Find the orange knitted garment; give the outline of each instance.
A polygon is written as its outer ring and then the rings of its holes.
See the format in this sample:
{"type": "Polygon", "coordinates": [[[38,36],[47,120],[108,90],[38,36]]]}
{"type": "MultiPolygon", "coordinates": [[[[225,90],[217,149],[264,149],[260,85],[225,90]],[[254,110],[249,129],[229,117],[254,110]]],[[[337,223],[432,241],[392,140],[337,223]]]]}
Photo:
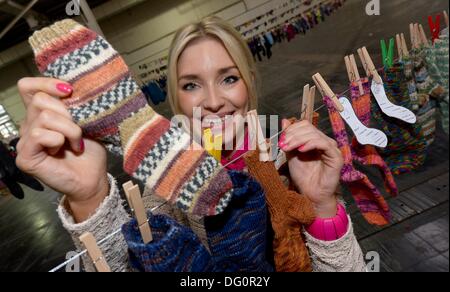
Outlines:
{"type": "Polygon", "coordinates": [[[251,151],[245,155],[245,159],[249,172],[261,185],[265,191],[266,195],[266,200],[271,217],[271,221],[275,236],[273,244],[276,270],[279,272],[311,272],[312,268],[310,256],[303,237],[302,236],[302,229],[303,225],[308,225],[312,223],[315,218],[313,207],[311,201],[304,196],[288,189],[283,183],[273,162],[260,162],[258,151],[251,151]]]}

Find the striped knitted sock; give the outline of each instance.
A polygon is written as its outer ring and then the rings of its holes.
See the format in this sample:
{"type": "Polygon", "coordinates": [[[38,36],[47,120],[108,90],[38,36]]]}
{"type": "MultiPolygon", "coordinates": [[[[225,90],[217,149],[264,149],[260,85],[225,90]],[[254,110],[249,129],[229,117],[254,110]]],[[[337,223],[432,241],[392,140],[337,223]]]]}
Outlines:
{"type": "Polygon", "coordinates": [[[414,64],[410,57],[404,57],[402,61],[403,61],[404,65],[404,72],[406,80],[408,91],[409,97],[411,101],[412,105],[412,110],[416,113],[419,109],[419,102],[418,91],[415,79],[414,70],[414,64]]]}
{"type": "MultiPolygon", "coordinates": [[[[374,147],[370,145],[360,145],[354,136],[352,143],[353,158],[360,163],[364,165],[370,166],[372,165],[377,167],[380,171],[383,177],[386,190],[393,196],[398,196],[398,189],[391,171],[385,162],[374,147]]],[[[360,95],[359,86],[355,83],[351,84],[351,93],[353,109],[354,109],[357,116],[364,125],[370,127],[371,113],[371,100],[369,80],[367,78],[362,80],[364,91],[364,95],[360,95]]]]}
{"type": "Polygon", "coordinates": [[[252,151],[247,154],[245,158],[250,174],[261,183],[266,194],[266,200],[271,217],[272,227],[275,235],[273,245],[275,260],[276,272],[308,272],[312,270],[310,257],[301,232],[303,225],[311,224],[315,217],[313,208],[311,203],[306,197],[302,196],[295,192],[288,190],[281,180],[273,162],[260,162],[258,151],[252,151]]]}
{"type": "Polygon", "coordinates": [[[341,173],[341,180],[349,189],[358,207],[367,221],[372,224],[382,226],[388,224],[390,219],[390,213],[388,205],[379,191],[366,175],[355,169],[353,165],[353,159],[350,145],[344,122],[343,122],[342,118],[335,108],[330,98],[324,95],[324,102],[328,108],[332,128],[337,142],[344,159],[344,166],[341,173]]]}
{"type": "Polygon", "coordinates": [[[218,272],[217,268],[209,253],[196,236],[189,228],[180,225],[171,218],[161,215],[152,216],[149,212],[148,216],[153,236],[153,241],[144,245],[136,219],[122,226],[122,232],[129,248],[129,254],[130,264],[133,269],[142,272],[218,272]]]}
{"type": "Polygon", "coordinates": [[[441,113],[441,119],[443,127],[447,134],[449,133],[449,35],[441,35],[440,39],[436,40],[433,46],[426,51],[426,59],[428,68],[430,75],[436,82],[439,85],[445,90],[439,98],[439,105],[441,113]]]}
{"type": "Polygon", "coordinates": [[[177,126],[171,126],[170,122],[158,114],[148,105],[144,96],[124,61],[109,43],[92,31],[71,20],[64,20],[35,33],[30,39],[39,71],[45,76],[57,78],[71,84],[74,88],[72,96],[64,100],[75,122],[83,129],[84,135],[102,142],[113,153],[124,156],[124,168],[126,172],[142,182],[155,194],[176,205],[185,212],[201,216],[220,214],[225,208],[230,199],[232,183],[227,173],[216,160],[198,146],[191,142],[190,136],[177,126]]]}
{"type": "Polygon", "coordinates": [[[267,208],[264,193],[259,183],[254,180],[246,173],[234,171],[230,171],[229,174],[233,182],[233,193],[232,200],[226,210],[221,215],[205,218],[205,227],[211,254],[213,259],[222,272],[272,272],[273,268],[269,263],[266,256],[267,250],[267,208]]]}
{"type": "MultiPolygon", "coordinates": [[[[425,139],[424,139],[421,126],[418,124],[411,125],[397,119],[391,118],[384,115],[379,107],[376,103],[372,103],[372,114],[379,128],[388,136],[390,142],[386,149],[378,150],[391,170],[394,175],[410,172],[424,164],[426,158],[427,144],[425,139]]],[[[386,93],[393,102],[399,105],[407,108],[411,108],[411,102],[408,96],[403,71],[402,64],[396,63],[392,68],[381,72],[381,76],[384,76],[386,93]]]]}

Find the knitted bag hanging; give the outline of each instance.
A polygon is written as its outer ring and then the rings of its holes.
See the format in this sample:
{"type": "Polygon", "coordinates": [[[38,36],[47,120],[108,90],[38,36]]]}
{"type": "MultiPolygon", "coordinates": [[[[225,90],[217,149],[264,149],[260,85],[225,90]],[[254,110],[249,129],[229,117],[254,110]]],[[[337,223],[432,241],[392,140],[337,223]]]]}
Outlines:
{"type": "Polygon", "coordinates": [[[273,162],[260,162],[258,151],[252,151],[246,154],[245,159],[250,174],[259,181],[265,191],[267,204],[270,211],[272,227],[274,231],[274,239],[273,244],[276,272],[308,272],[312,271],[312,267],[310,257],[302,235],[302,226],[312,224],[315,216],[312,204],[309,199],[295,192],[289,190],[283,183],[273,162]]]}
{"type": "MultiPolygon", "coordinates": [[[[390,142],[386,148],[378,150],[391,170],[394,175],[409,172],[421,166],[425,162],[426,156],[427,144],[422,134],[421,126],[416,124],[412,125],[397,119],[391,118],[383,114],[377,103],[372,103],[372,113],[378,128],[382,130],[387,135],[390,142]]],[[[411,108],[411,102],[408,96],[405,82],[404,81],[404,70],[401,63],[397,63],[391,68],[380,72],[380,76],[384,76],[386,93],[392,102],[407,108],[411,108]]]]}
{"type": "Polygon", "coordinates": [[[124,156],[124,170],[129,174],[146,185],[156,195],[163,198],[188,213],[200,216],[212,216],[222,213],[230,200],[232,183],[226,171],[219,163],[197,144],[191,142],[190,135],[155,112],[147,103],[144,95],[140,90],[138,85],[132,78],[129,69],[119,54],[100,36],[72,20],[68,19],[56,23],[33,34],[29,41],[33,49],[36,63],[40,72],[44,75],[65,81],[73,85],[73,94],[68,98],[63,100],[74,120],[82,129],[84,135],[103,143],[114,154],[124,156]]]}
{"type": "Polygon", "coordinates": [[[366,175],[354,168],[353,163],[354,159],[343,119],[342,118],[329,97],[325,96],[323,98],[324,102],[328,109],[333,132],[344,159],[344,166],[341,172],[341,182],[347,186],[363,216],[371,224],[382,226],[388,224],[390,219],[390,211],[387,203],[377,188],[369,179],[366,175]]]}
{"type": "Polygon", "coordinates": [[[214,261],[222,272],[272,272],[274,267],[268,263],[267,256],[267,236],[268,218],[267,207],[263,190],[260,184],[244,172],[228,171],[233,184],[233,197],[229,205],[223,213],[217,216],[205,218],[205,228],[211,254],[214,261]]]}
{"type": "Polygon", "coordinates": [[[449,133],[449,36],[444,34],[440,36],[440,39],[436,39],[434,45],[426,51],[426,59],[430,75],[436,82],[439,85],[445,90],[439,98],[439,107],[441,114],[441,120],[443,127],[447,134],[449,133]]]}
{"type": "Polygon", "coordinates": [[[129,258],[131,267],[136,270],[142,272],[217,272],[219,271],[207,250],[200,242],[196,235],[188,228],[180,225],[175,221],[167,216],[161,215],[153,216],[148,212],[149,223],[152,231],[153,241],[144,245],[136,219],[131,220],[130,222],[122,226],[122,232],[129,248],[129,258]]]}
{"type": "MultiPolygon", "coordinates": [[[[368,145],[361,145],[354,136],[353,138],[351,147],[353,158],[358,162],[367,166],[376,166],[382,175],[385,187],[389,194],[396,197],[398,194],[398,189],[391,171],[384,160],[381,157],[374,146],[368,145]]],[[[365,77],[362,81],[364,91],[364,95],[360,94],[358,83],[351,83],[351,91],[352,105],[358,118],[365,126],[370,127],[371,115],[371,100],[369,80],[365,77]]]]}

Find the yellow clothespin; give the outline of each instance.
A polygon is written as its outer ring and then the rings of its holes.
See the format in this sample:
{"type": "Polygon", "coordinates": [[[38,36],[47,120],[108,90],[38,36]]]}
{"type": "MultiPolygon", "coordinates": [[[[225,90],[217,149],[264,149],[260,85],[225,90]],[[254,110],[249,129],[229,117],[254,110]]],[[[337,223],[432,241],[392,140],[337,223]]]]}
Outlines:
{"type": "Polygon", "coordinates": [[[382,85],[383,81],[376,68],[368,51],[366,47],[364,47],[360,50],[362,50],[362,54],[364,58],[366,66],[367,66],[366,71],[366,72],[370,72],[368,76],[372,76],[375,82],[382,85]]]}
{"type": "Polygon", "coordinates": [[[260,123],[257,112],[256,110],[252,110],[247,113],[248,133],[249,133],[252,147],[255,146],[259,148],[260,154],[260,161],[265,162],[271,161],[271,148],[267,142],[260,123]]]}
{"type": "Polygon", "coordinates": [[[209,127],[208,129],[204,130],[203,136],[204,142],[204,147],[206,151],[218,161],[220,162],[222,157],[222,149],[223,139],[222,135],[220,135],[214,136],[211,129],[209,127]]]}
{"type": "Polygon", "coordinates": [[[149,225],[147,216],[141,195],[138,185],[134,185],[130,182],[128,182],[123,185],[124,191],[128,200],[130,207],[133,209],[135,217],[137,221],[139,228],[144,244],[147,244],[153,241],[150,225],[149,225]]]}
{"type": "Polygon", "coordinates": [[[344,107],[343,107],[335,93],[334,93],[326,82],[323,78],[319,73],[317,73],[312,77],[317,87],[323,96],[327,96],[330,97],[334,104],[337,111],[342,112],[344,111],[344,107]]]}
{"type": "Polygon", "coordinates": [[[97,271],[100,272],[111,272],[111,270],[104,257],[103,254],[97,244],[96,240],[92,234],[88,232],[80,236],[79,238],[85,247],[89,256],[92,260],[97,271]]]}
{"type": "Polygon", "coordinates": [[[300,119],[303,120],[308,120],[311,124],[313,121],[314,111],[314,107],[315,97],[316,87],[314,86],[310,88],[310,84],[308,84],[304,86],[302,102],[301,114],[300,119]]]}

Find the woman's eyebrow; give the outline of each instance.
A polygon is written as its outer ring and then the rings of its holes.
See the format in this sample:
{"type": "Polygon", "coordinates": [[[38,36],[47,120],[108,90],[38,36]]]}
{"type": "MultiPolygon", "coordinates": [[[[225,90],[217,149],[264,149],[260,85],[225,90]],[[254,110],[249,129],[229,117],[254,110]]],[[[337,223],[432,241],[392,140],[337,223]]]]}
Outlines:
{"type": "Polygon", "coordinates": [[[217,72],[219,72],[219,76],[220,75],[224,74],[234,69],[238,70],[237,66],[229,66],[231,67],[226,67],[221,69],[217,72]]]}
{"type": "MultiPolygon", "coordinates": [[[[189,80],[196,80],[200,79],[199,75],[195,74],[188,74],[180,76],[178,80],[184,80],[182,79],[189,80]]],[[[236,66],[228,66],[230,67],[225,67],[218,70],[218,75],[222,75],[229,72],[230,71],[236,69],[234,70],[238,70],[238,67],[236,66]]]]}

